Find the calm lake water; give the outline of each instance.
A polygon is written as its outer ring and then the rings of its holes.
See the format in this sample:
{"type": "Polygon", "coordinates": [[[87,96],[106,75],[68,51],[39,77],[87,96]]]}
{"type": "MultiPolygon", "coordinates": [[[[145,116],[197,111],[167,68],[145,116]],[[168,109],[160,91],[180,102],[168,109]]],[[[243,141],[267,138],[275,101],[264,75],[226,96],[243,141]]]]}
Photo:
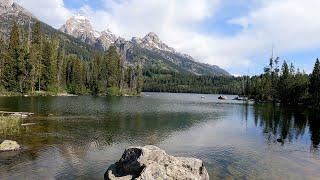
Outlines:
{"type": "Polygon", "coordinates": [[[211,179],[319,179],[320,173],[320,113],[313,113],[301,108],[283,108],[269,104],[259,105],[245,105],[231,100],[225,101],[217,101],[217,95],[205,95],[205,100],[200,97],[204,95],[196,94],[143,93],[142,97],[131,97],[113,98],[81,96],[77,97],[0,97],[0,110],[11,111],[24,111],[37,113],[34,117],[18,122],[0,122],[0,139],[12,139],[18,141],[26,149],[21,152],[10,152],[0,153],[0,179],[103,179],[103,174],[110,164],[118,160],[125,148],[131,146],[152,144],[162,148],[172,155],[197,157],[204,161],[211,179]],[[19,124],[30,122],[37,125],[24,127],[19,124]]]}

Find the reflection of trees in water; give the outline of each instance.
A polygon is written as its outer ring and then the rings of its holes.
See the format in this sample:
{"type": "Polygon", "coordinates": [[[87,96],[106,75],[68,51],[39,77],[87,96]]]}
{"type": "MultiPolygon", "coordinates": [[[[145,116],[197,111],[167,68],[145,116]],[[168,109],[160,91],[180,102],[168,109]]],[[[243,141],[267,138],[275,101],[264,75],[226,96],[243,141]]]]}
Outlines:
{"type": "Polygon", "coordinates": [[[174,132],[190,128],[196,123],[202,120],[207,115],[188,113],[146,113],[142,114],[138,113],[111,113],[107,116],[91,116],[83,117],[85,116],[47,117],[37,117],[33,120],[38,124],[28,127],[32,131],[27,131],[21,130],[16,132],[14,128],[10,128],[3,135],[9,135],[20,143],[26,146],[31,150],[42,151],[47,147],[57,147],[63,157],[67,159],[71,162],[76,159],[84,159],[89,149],[103,149],[103,148],[110,145],[120,143],[134,143],[135,145],[156,144],[160,142],[174,132]],[[11,131],[15,131],[14,135],[11,131]]]}
{"type": "Polygon", "coordinates": [[[312,144],[313,148],[318,148],[320,141],[320,116],[316,112],[312,112],[301,108],[291,108],[281,107],[276,105],[270,104],[266,104],[262,105],[258,105],[254,106],[254,113],[253,111],[255,125],[262,128],[268,142],[269,143],[278,142],[284,144],[286,141],[291,142],[296,139],[302,136],[306,135],[307,128],[309,128],[312,144]]]}
{"type": "Polygon", "coordinates": [[[22,129],[20,125],[22,121],[20,120],[22,119],[16,116],[2,116],[4,117],[0,117],[0,133],[1,137],[4,137],[6,135],[14,135],[22,131],[20,130],[22,129]]]}
{"type": "Polygon", "coordinates": [[[311,140],[313,144],[314,149],[315,148],[318,148],[320,143],[320,115],[316,112],[312,114],[309,118],[309,129],[311,136],[311,140]]]}
{"type": "Polygon", "coordinates": [[[50,131],[58,133],[65,137],[64,141],[77,142],[83,145],[88,144],[92,145],[93,141],[98,147],[108,145],[122,141],[128,141],[143,142],[153,144],[159,143],[164,138],[165,138],[173,132],[178,130],[182,130],[190,127],[195,123],[202,119],[198,115],[183,113],[142,114],[136,113],[132,114],[112,113],[104,117],[93,117],[81,118],[67,117],[61,121],[61,116],[47,121],[46,122],[51,124],[45,126],[53,128],[50,131]]]}

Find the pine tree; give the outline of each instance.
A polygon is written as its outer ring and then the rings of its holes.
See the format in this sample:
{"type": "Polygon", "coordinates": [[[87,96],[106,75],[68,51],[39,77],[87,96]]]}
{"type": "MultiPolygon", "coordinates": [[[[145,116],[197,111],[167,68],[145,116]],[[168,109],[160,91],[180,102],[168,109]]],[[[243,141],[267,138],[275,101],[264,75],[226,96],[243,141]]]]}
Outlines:
{"type": "Polygon", "coordinates": [[[33,32],[32,39],[32,43],[30,51],[30,64],[31,68],[30,73],[30,83],[32,94],[35,90],[37,85],[39,92],[41,89],[41,69],[43,65],[42,64],[42,35],[40,22],[36,22],[33,32]]]}
{"type": "Polygon", "coordinates": [[[317,59],[312,73],[311,76],[310,81],[309,92],[312,99],[313,105],[318,108],[319,106],[320,108],[320,64],[319,59],[317,59]]]}
{"type": "Polygon", "coordinates": [[[308,94],[309,78],[309,76],[304,72],[300,72],[300,70],[298,69],[295,75],[293,81],[292,79],[293,86],[291,91],[290,94],[292,94],[292,102],[293,104],[297,104],[305,102],[309,99],[307,98],[308,94]]]}
{"type": "Polygon", "coordinates": [[[57,65],[57,72],[56,77],[57,81],[58,91],[61,91],[61,88],[65,86],[63,77],[64,77],[65,61],[65,54],[64,47],[62,47],[59,51],[58,49],[57,65]]]}
{"type": "Polygon", "coordinates": [[[57,85],[57,76],[56,78],[57,72],[57,66],[58,46],[58,41],[55,39],[51,40],[53,41],[46,40],[43,45],[42,58],[43,67],[42,76],[42,85],[44,89],[44,90],[51,91],[56,91],[58,90],[57,85]]]}
{"type": "Polygon", "coordinates": [[[26,91],[27,79],[28,74],[27,70],[27,66],[28,50],[27,44],[23,44],[20,49],[19,56],[17,60],[17,78],[19,86],[19,89],[18,89],[20,93],[24,93],[26,91]]]}
{"type": "Polygon", "coordinates": [[[14,22],[11,31],[9,43],[8,50],[7,54],[5,55],[4,70],[3,74],[4,80],[4,84],[5,88],[9,91],[17,91],[18,89],[17,77],[18,73],[18,66],[17,66],[20,50],[20,40],[19,29],[18,25],[14,22]]]}
{"type": "Polygon", "coordinates": [[[288,103],[289,97],[288,92],[289,94],[290,87],[289,80],[290,76],[289,67],[285,60],[282,67],[282,71],[279,82],[279,96],[282,103],[288,103]]]}
{"type": "Polygon", "coordinates": [[[137,73],[136,71],[137,75],[137,84],[136,88],[137,94],[140,94],[142,91],[144,82],[143,75],[143,69],[142,62],[139,62],[137,65],[136,69],[137,73]]]}
{"type": "Polygon", "coordinates": [[[9,43],[8,52],[9,52],[11,57],[16,60],[16,58],[17,60],[19,56],[20,44],[20,35],[19,28],[16,22],[14,22],[14,23],[11,30],[10,39],[9,43]]]}
{"type": "Polygon", "coordinates": [[[4,86],[3,88],[4,81],[3,80],[4,76],[3,78],[4,68],[5,58],[5,54],[7,51],[6,45],[4,40],[2,36],[0,36],[0,90],[3,90],[4,86]]]}
{"type": "Polygon", "coordinates": [[[32,41],[33,44],[41,45],[42,43],[42,35],[41,24],[38,20],[35,24],[34,31],[32,37],[33,38],[32,41]]]}
{"type": "Polygon", "coordinates": [[[112,87],[119,88],[120,84],[121,69],[120,71],[121,65],[120,66],[121,60],[121,58],[117,51],[115,46],[110,46],[110,47],[107,51],[105,57],[106,63],[107,83],[107,87],[112,87]]]}
{"type": "Polygon", "coordinates": [[[83,94],[85,91],[84,81],[83,77],[84,73],[83,69],[84,70],[82,61],[78,59],[78,58],[74,56],[70,56],[68,59],[67,68],[67,84],[69,92],[75,94],[83,94]]]}
{"type": "Polygon", "coordinates": [[[106,93],[107,83],[106,85],[107,78],[106,73],[107,75],[106,68],[106,63],[102,64],[102,59],[100,55],[96,54],[92,62],[91,63],[91,73],[90,84],[90,88],[93,94],[97,95],[98,94],[106,94],[106,93]],[[105,72],[104,73],[104,74],[101,73],[105,72]],[[104,83],[105,81],[105,85],[104,83]]]}

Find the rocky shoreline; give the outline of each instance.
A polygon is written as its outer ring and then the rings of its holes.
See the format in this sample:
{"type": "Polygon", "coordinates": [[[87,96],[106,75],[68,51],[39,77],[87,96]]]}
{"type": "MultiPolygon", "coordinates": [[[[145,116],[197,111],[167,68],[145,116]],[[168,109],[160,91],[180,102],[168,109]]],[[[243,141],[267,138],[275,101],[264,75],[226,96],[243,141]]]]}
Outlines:
{"type": "Polygon", "coordinates": [[[207,171],[202,161],[198,159],[194,158],[182,157],[176,157],[169,155],[163,150],[155,146],[145,146],[143,147],[132,147],[125,150],[120,160],[114,164],[109,167],[104,176],[104,180],[128,180],[135,179],[139,180],[162,179],[170,179],[181,180],[186,179],[205,180],[209,180],[209,176],[207,171]]]}

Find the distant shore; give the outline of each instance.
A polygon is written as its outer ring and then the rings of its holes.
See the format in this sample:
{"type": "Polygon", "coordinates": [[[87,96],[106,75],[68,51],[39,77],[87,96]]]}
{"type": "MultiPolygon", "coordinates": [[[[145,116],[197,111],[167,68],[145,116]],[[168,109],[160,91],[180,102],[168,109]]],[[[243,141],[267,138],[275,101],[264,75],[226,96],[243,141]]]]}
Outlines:
{"type": "MultiPolygon", "coordinates": [[[[36,91],[33,93],[28,93],[10,92],[2,92],[0,93],[0,97],[45,97],[49,96],[56,97],[73,97],[80,96],[82,95],[73,94],[65,92],[60,92],[58,93],[46,91],[36,91]]],[[[114,97],[137,97],[141,95],[139,94],[123,94],[119,95],[114,95],[114,97]]],[[[109,95],[102,94],[98,94],[94,96],[107,96],[109,95]]],[[[81,94],[84,95],[93,95],[91,94],[81,94]]]]}

